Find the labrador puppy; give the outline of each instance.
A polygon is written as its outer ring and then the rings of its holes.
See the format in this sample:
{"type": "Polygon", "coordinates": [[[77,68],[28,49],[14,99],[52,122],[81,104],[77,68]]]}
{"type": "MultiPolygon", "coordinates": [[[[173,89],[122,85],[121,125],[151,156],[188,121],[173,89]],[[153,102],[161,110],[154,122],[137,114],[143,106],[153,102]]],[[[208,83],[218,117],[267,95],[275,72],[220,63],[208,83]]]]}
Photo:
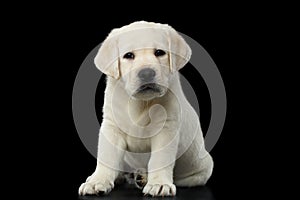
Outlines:
{"type": "Polygon", "coordinates": [[[142,169],[146,172],[143,193],[155,196],[174,196],[176,192],[176,186],[182,186],[186,187],[204,185],[212,175],[213,161],[209,153],[205,150],[204,141],[198,117],[196,113],[185,97],[180,82],[178,70],[185,66],[191,56],[191,49],[182,37],[169,25],[149,22],[139,21],[112,31],[102,44],[94,60],[97,68],[107,75],[107,84],[105,92],[103,111],[103,119],[99,134],[97,164],[95,171],[79,188],[79,195],[90,195],[102,193],[107,194],[113,189],[116,180],[125,172],[134,172],[142,169]]]}

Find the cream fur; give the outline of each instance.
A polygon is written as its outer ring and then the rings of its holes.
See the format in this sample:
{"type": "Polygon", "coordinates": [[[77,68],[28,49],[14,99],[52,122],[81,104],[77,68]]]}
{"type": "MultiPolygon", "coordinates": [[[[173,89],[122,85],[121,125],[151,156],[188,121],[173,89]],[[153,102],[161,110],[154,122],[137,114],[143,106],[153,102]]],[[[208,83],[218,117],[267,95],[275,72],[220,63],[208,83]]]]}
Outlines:
{"type": "Polygon", "coordinates": [[[125,163],[133,169],[139,168],[146,168],[148,172],[148,181],[142,192],[155,196],[171,196],[176,194],[176,186],[189,186],[204,185],[212,174],[213,164],[212,158],[205,149],[203,137],[198,116],[185,97],[180,84],[178,70],[187,63],[191,55],[191,49],[181,36],[171,27],[164,24],[152,23],[141,21],[113,30],[103,43],[95,59],[96,66],[104,73],[108,75],[103,112],[103,120],[99,135],[98,158],[96,170],[79,189],[79,195],[94,194],[101,192],[108,193],[113,189],[115,180],[120,174],[120,170],[125,163]],[[142,69],[151,67],[156,73],[156,82],[161,85],[161,92],[141,98],[134,95],[139,86],[138,72],[142,69]],[[154,49],[162,49],[168,53],[158,58],[153,55],[154,49]],[[132,52],[136,55],[134,60],[123,59],[123,55],[127,52],[132,52]],[[136,156],[127,152],[140,153],[136,156]]]}

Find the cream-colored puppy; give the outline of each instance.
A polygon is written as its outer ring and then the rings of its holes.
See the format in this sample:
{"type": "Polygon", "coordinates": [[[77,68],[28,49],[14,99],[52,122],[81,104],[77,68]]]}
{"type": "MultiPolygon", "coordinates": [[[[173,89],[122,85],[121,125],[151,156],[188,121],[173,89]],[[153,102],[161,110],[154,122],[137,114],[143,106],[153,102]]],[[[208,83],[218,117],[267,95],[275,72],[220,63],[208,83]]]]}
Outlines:
{"type": "Polygon", "coordinates": [[[178,70],[184,66],[189,60],[191,55],[191,49],[181,36],[171,27],[164,24],[152,23],[141,21],[113,30],[102,44],[95,59],[95,65],[108,76],[103,111],[103,120],[100,128],[97,165],[95,172],[79,188],[79,195],[106,193],[110,192],[114,186],[114,182],[120,175],[122,171],[132,172],[141,168],[147,170],[147,181],[143,189],[143,193],[155,196],[171,196],[176,194],[176,186],[191,186],[204,185],[212,174],[213,164],[212,158],[205,149],[203,137],[198,116],[185,97],[180,84],[178,70]]]}

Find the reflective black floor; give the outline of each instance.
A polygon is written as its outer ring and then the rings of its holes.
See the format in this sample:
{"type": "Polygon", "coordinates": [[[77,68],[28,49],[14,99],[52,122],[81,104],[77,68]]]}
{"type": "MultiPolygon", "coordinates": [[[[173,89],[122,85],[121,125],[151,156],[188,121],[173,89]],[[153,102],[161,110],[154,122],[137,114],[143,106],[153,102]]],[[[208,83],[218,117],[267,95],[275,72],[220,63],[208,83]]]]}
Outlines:
{"type": "MultiPolygon", "coordinates": [[[[81,200],[118,200],[120,199],[125,200],[129,199],[134,200],[132,199],[139,200],[148,200],[162,199],[162,197],[158,197],[144,196],[141,190],[137,189],[133,185],[123,184],[124,185],[119,185],[114,188],[111,192],[111,193],[105,196],[79,196],[78,199],[81,200]]],[[[163,197],[163,199],[169,199],[184,200],[188,199],[197,200],[215,200],[212,193],[209,188],[207,186],[203,187],[181,188],[177,187],[177,193],[175,197],[163,197]]]]}

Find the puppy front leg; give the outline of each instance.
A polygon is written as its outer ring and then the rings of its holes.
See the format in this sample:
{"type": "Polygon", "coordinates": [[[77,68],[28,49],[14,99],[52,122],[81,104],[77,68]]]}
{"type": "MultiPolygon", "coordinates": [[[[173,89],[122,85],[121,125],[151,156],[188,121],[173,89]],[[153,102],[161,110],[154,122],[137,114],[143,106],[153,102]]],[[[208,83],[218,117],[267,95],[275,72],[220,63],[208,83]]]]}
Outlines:
{"type": "Polygon", "coordinates": [[[151,140],[151,156],[148,165],[148,181],[146,185],[143,190],[143,194],[149,194],[153,196],[175,196],[176,192],[176,188],[173,182],[173,170],[175,163],[178,146],[179,137],[177,133],[169,130],[163,130],[162,132],[155,136],[151,140]]]}
{"type": "Polygon", "coordinates": [[[114,182],[117,177],[119,173],[118,169],[120,169],[122,162],[126,145],[125,140],[119,132],[117,128],[110,126],[106,126],[102,124],[99,135],[98,150],[97,166],[95,172],[91,176],[87,178],[86,182],[81,185],[79,189],[79,195],[85,195],[89,194],[89,195],[102,193],[107,194],[112,190],[114,186],[114,182]]]}

